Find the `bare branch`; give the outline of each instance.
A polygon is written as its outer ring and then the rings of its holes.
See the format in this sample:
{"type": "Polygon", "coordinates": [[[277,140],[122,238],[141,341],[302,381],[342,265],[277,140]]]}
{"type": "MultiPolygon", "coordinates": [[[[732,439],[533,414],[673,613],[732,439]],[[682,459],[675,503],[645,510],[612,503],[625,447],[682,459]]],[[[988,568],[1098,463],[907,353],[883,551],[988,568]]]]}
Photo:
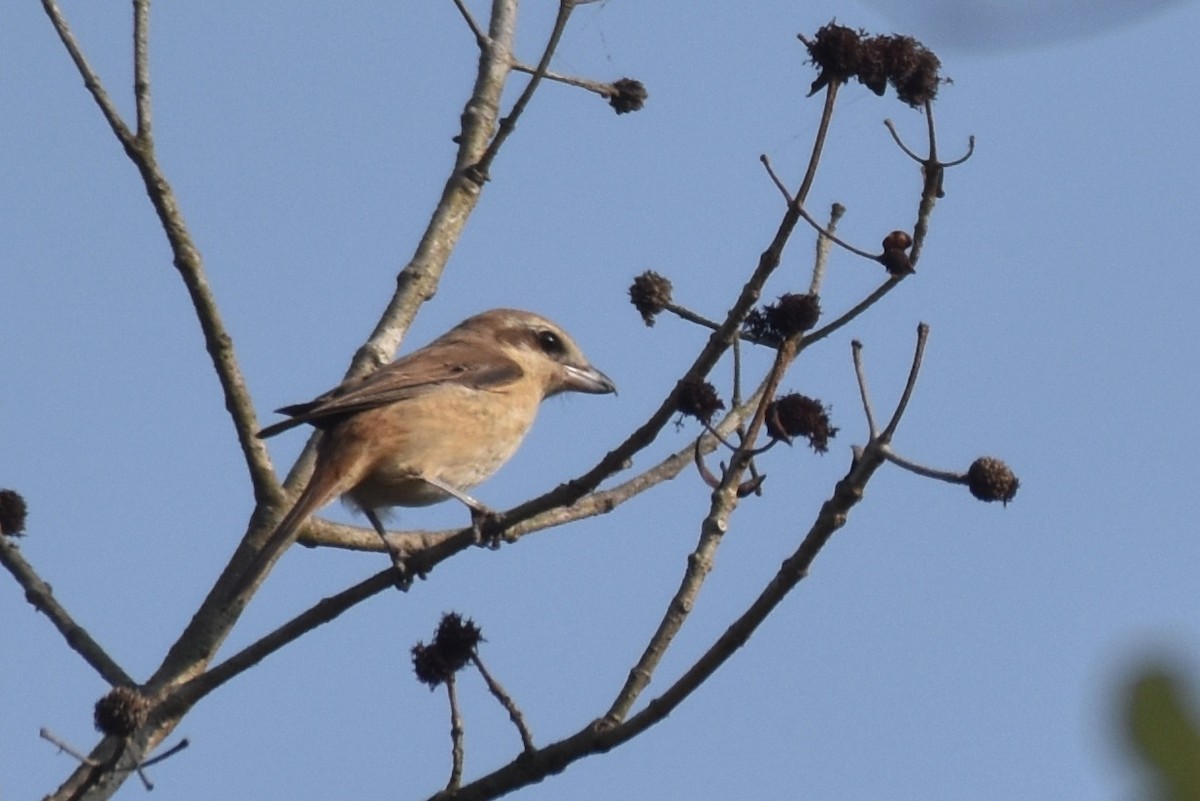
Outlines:
{"type": "Polygon", "coordinates": [[[891,419],[888,424],[880,435],[880,439],[885,443],[890,442],[911,398],[922,363],[924,350],[929,334],[929,326],[921,322],[918,326],[917,340],[910,372],[904,390],[891,419]]]}
{"type": "Polygon", "coordinates": [[[149,18],[150,0],[134,0],[134,89],[137,123],[137,139],[144,145],[152,140],[152,112],[148,49],[149,45],[149,18]]]}
{"type": "MultiPolygon", "coordinates": [[[[812,279],[810,283],[809,294],[819,295],[826,272],[832,241],[829,237],[822,235],[817,238],[812,279]]],[[[831,234],[835,231],[838,223],[846,210],[842,204],[834,202],[831,207],[829,222],[825,229],[831,234]]]]}
{"type": "Polygon", "coordinates": [[[557,17],[538,64],[530,80],[518,98],[509,114],[500,120],[499,127],[489,146],[472,170],[480,181],[488,180],[491,165],[503,144],[511,134],[520,118],[546,73],[570,16],[576,4],[575,0],[560,0],[557,17]]]}
{"type": "Polygon", "coordinates": [[[103,83],[87,61],[55,0],[42,0],[42,5],[54,28],[84,81],[84,85],[92,96],[113,132],[128,151],[136,147],[136,140],[121,117],[119,112],[104,88],[103,83]]]}
{"type": "Polygon", "coordinates": [[[873,261],[878,261],[878,254],[874,254],[851,245],[833,234],[832,229],[828,229],[824,227],[810,215],[808,211],[801,206],[796,206],[799,213],[821,237],[829,240],[850,252],[873,261]]]}
{"type": "Polygon", "coordinates": [[[917,475],[954,484],[965,485],[969,483],[969,479],[966,473],[936,469],[919,464],[894,453],[889,447],[885,453],[886,460],[917,475]]]}
{"type": "Polygon", "coordinates": [[[496,698],[506,711],[517,729],[522,741],[524,752],[529,753],[535,751],[536,747],[530,730],[521,711],[512,698],[486,668],[478,653],[473,653],[471,657],[472,662],[480,673],[492,695],[496,698]]]}
{"type": "Polygon", "coordinates": [[[8,570],[25,592],[25,597],[34,608],[43,613],[60,633],[70,648],[74,650],[111,686],[133,686],[137,683],[117,664],[83,627],[79,625],[53,596],[51,587],[40,578],[9,537],[0,536],[0,563],[8,570]]]}
{"type": "Polygon", "coordinates": [[[481,29],[463,0],[453,0],[456,7],[457,8],[475,37],[478,47],[482,50],[486,49],[488,45],[488,38],[481,29]]]}
{"type": "Polygon", "coordinates": [[[868,425],[869,439],[873,440],[877,437],[878,429],[867,386],[866,377],[862,356],[863,345],[859,340],[853,340],[852,345],[853,363],[865,415],[868,425]]]}
{"type": "MultiPolygon", "coordinates": [[[[541,75],[546,80],[564,84],[589,91],[606,98],[611,98],[617,91],[611,82],[606,82],[574,76],[566,75],[548,70],[541,75]]],[[[537,68],[515,61],[512,66],[514,71],[532,75],[537,75],[537,68]]]]}
{"type": "Polygon", "coordinates": [[[846,325],[863,313],[889,293],[905,276],[901,275],[889,276],[886,281],[863,300],[834,320],[822,327],[807,334],[801,345],[802,350],[825,338],[846,325]]]}
{"type": "Polygon", "coordinates": [[[793,203],[794,199],[787,188],[774,170],[769,158],[766,154],[760,154],[760,161],[763,165],[772,181],[780,192],[789,206],[793,203]]]}
{"type": "Polygon", "coordinates": [[[452,744],[452,763],[451,772],[446,787],[446,791],[453,791],[461,785],[461,781],[464,763],[464,741],[465,725],[461,713],[456,686],[456,677],[452,672],[446,679],[445,684],[447,692],[451,723],[450,731],[452,744]]]}
{"type": "Polygon", "coordinates": [[[394,568],[390,567],[334,595],[323,599],[307,610],[227,659],[175,688],[162,706],[173,714],[182,715],[185,711],[210,692],[311,630],[331,621],[350,608],[362,601],[394,586],[394,568]]]}

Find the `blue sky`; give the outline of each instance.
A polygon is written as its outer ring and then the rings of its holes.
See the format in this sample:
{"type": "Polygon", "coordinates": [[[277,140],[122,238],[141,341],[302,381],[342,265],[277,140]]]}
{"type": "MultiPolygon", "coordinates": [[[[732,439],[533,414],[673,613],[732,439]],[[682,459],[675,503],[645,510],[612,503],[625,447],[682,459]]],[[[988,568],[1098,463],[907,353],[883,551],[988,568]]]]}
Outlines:
{"type": "MultiPolygon", "coordinates": [[[[703,341],[703,333],[673,318],[645,329],[624,294],[632,276],[651,268],[671,277],[677,301],[715,317],[726,311],[784,211],[757,158],[764,152],[790,185],[798,184],[820,110],[796,35],[829,21],[925,37],[953,78],[936,103],[943,153],[953,157],[976,135],[975,158],[949,174],[919,271],[865,318],[804,355],[783,385],[828,401],[841,432],[823,459],[798,446],[765,455],[766,493],[740,508],[695,612],[650,691],[663,689],[746,606],[800,539],[864,434],[848,341],[862,339],[876,403],[889,409],[905,378],[918,320],[932,326],[924,371],[895,446],[905,456],[952,470],[994,453],[1018,471],[1022,491],[1008,508],[977,503],[965,491],[885,468],[805,580],[743,650],[673,716],[640,739],[523,791],[523,798],[1126,799],[1139,787],[1117,727],[1118,693],[1138,663],[1156,657],[1200,678],[1199,505],[1196,499],[1198,289],[1190,239],[1200,198],[1200,117],[1194,97],[1200,5],[1169,3],[1136,17],[1076,4],[1054,19],[978,43],[980,18],[896,14],[880,3],[643,4],[612,1],[580,8],[553,68],[600,79],[639,78],[651,93],[645,110],[618,118],[596,97],[553,84],[542,89],[504,151],[435,298],[417,320],[404,349],[423,343],[469,313],[501,304],[535,309],[564,323],[622,394],[551,400],[519,456],[475,494],[497,508],[514,505],[589,467],[655,408],[703,341]]],[[[0,309],[5,345],[0,351],[0,485],[21,490],[32,508],[23,551],[85,626],[138,678],[151,673],[240,538],[253,498],[201,339],[139,180],[94,108],[37,3],[12,3],[0,28],[0,309]]],[[[312,10],[269,2],[154,7],[152,43],[158,149],[201,251],[261,415],[332,387],[373,325],[441,190],[474,64],[474,44],[449,2],[312,10]]],[[[408,593],[377,597],[216,693],[178,727],[192,748],[154,769],[156,798],[427,796],[445,783],[449,752],[444,698],[412,679],[407,650],[453,608],[483,625],[485,660],[522,706],[541,744],[569,733],[605,709],[656,625],[697,537],[709,490],[693,472],[603,518],[457,558],[408,593]]],[[[94,742],[90,709],[106,688],[7,581],[0,582],[0,798],[40,797],[70,771],[70,761],[36,736],[41,726],[86,749],[94,742]]],[[[919,179],[881,125],[889,117],[915,147],[925,127],[920,113],[854,85],[844,92],[810,207],[848,206],[839,233],[871,250],[888,230],[910,227],[919,179]]],[[[380,567],[370,556],[308,551],[288,553],[230,641],[232,649],[380,567]]],[[[70,3],[65,10],[93,62],[128,111],[128,4],[70,3]]],[[[506,762],[519,745],[503,714],[470,676],[463,681],[468,778],[506,762]]],[[[882,280],[878,266],[835,253],[822,302],[828,314],[851,305],[882,280]]],[[[766,297],[807,287],[812,237],[798,232],[766,297]]],[[[525,3],[519,44],[533,62],[553,17],[552,3],[525,3]]],[[[449,505],[401,514],[400,525],[433,528],[464,523],[462,509],[449,505]]],[[[694,437],[692,424],[666,429],[635,470],[694,437]]],[[[305,439],[296,433],[271,444],[277,466],[286,469],[305,439]]],[[[764,370],[768,355],[753,352],[747,369],[764,370]]]]}

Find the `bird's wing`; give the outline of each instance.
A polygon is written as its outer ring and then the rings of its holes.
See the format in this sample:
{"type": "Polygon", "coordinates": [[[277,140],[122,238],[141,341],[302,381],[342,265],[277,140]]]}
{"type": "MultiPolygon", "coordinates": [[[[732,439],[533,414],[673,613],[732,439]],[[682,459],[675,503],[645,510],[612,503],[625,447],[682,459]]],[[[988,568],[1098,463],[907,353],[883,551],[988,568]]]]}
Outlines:
{"type": "Polygon", "coordinates": [[[401,401],[424,394],[442,385],[455,384],[481,391],[497,390],[522,378],[523,372],[518,363],[493,349],[481,347],[474,343],[443,343],[434,349],[419,350],[365,376],[347,380],[332,390],[308,402],[283,407],[276,411],[289,415],[290,419],[265,427],[257,436],[266,438],[306,422],[322,429],[349,414],[401,401]]]}

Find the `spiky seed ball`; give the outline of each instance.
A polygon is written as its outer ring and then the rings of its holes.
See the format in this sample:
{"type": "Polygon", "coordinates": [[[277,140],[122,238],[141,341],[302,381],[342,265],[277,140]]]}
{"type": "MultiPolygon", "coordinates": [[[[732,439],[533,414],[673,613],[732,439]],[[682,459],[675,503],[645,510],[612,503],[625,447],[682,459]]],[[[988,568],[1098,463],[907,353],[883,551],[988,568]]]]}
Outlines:
{"type": "Polygon", "coordinates": [[[1019,487],[1019,481],[1010,468],[1001,460],[990,457],[980,457],[972,463],[967,473],[967,481],[970,492],[978,499],[987,502],[1000,501],[1005,505],[1014,498],[1019,487]]]}
{"type": "Polygon", "coordinates": [[[748,313],[743,323],[743,330],[756,341],[772,346],[778,346],[781,341],[779,336],[769,322],[764,309],[755,308],[748,313]]]}
{"type": "Polygon", "coordinates": [[[448,613],[443,616],[435,636],[434,643],[444,653],[449,664],[456,670],[461,669],[471,658],[482,639],[481,630],[471,619],[465,619],[457,613],[448,613]]]}
{"type": "Polygon", "coordinates": [[[23,534],[27,515],[27,506],[22,496],[14,490],[4,489],[0,491],[0,535],[7,536],[19,536],[23,534]]]}
{"type": "Polygon", "coordinates": [[[97,730],[107,735],[126,737],[132,734],[145,724],[149,710],[149,702],[132,687],[114,687],[95,704],[94,711],[94,725],[97,730]]]}
{"type": "Polygon", "coordinates": [[[692,416],[704,423],[710,423],[716,412],[725,409],[725,404],[720,398],[712,384],[698,379],[689,379],[681,382],[676,405],[679,412],[686,416],[692,416]]]}
{"type": "Polygon", "coordinates": [[[888,83],[889,73],[887,58],[886,37],[874,36],[863,40],[860,53],[860,62],[856,75],[859,81],[877,96],[883,96],[888,83]]]}
{"type": "Polygon", "coordinates": [[[920,42],[908,36],[879,37],[884,40],[888,78],[895,89],[899,99],[914,108],[919,108],[927,102],[935,99],[941,80],[939,73],[941,63],[937,56],[920,42]]]}
{"type": "Polygon", "coordinates": [[[861,32],[832,22],[819,29],[812,41],[805,41],[812,62],[819,71],[818,77],[811,85],[809,95],[814,94],[833,81],[844,83],[858,72],[861,61],[861,32]]]}
{"type": "Polygon", "coordinates": [[[432,688],[444,682],[452,675],[467,665],[482,639],[480,628],[470,619],[465,620],[458,613],[446,613],[442,618],[431,645],[418,642],[411,651],[414,670],[419,680],[432,688]]]}
{"type": "Polygon", "coordinates": [[[453,675],[454,671],[450,669],[439,649],[434,645],[427,645],[419,641],[411,650],[411,655],[414,671],[419,681],[428,685],[431,689],[446,681],[453,675]]]}
{"type": "Polygon", "coordinates": [[[643,108],[648,97],[648,93],[643,84],[635,79],[623,78],[616,81],[612,84],[613,93],[608,96],[609,103],[618,115],[637,111],[643,108]]]}
{"type": "Polygon", "coordinates": [[[779,297],[778,302],[751,311],[743,323],[743,329],[757,341],[774,346],[780,344],[784,338],[814,328],[820,316],[820,303],[818,295],[810,293],[801,294],[789,293],[779,297]]]}
{"type": "Polygon", "coordinates": [[[820,306],[819,297],[813,293],[797,294],[790,293],[781,296],[776,304],[768,305],[765,310],[768,323],[780,336],[785,337],[808,330],[814,327],[820,316],[820,306]]]}
{"type": "Polygon", "coordinates": [[[654,326],[655,316],[661,312],[672,300],[672,284],[667,278],[653,271],[646,271],[635,278],[629,290],[630,300],[641,315],[646,326],[654,326]]]}
{"type": "Polygon", "coordinates": [[[799,436],[806,437],[814,451],[824,455],[828,450],[828,440],[836,436],[838,428],[831,426],[827,408],[819,401],[800,394],[794,393],[777,398],[768,405],[765,420],[767,431],[772,438],[782,440],[790,444],[793,438],[799,436]]]}

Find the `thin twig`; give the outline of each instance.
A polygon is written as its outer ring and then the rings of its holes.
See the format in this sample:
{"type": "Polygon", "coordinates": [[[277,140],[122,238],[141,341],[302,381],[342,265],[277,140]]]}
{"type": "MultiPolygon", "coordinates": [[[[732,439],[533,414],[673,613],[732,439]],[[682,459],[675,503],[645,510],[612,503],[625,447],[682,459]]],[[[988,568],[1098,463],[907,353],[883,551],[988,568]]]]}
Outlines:
{"type": "Polygon", "coordinates": [[[822,113],[806,172],[800,187],[794,196],[794,203],[802,205],[807,201],[808,194],[815,179],[816,172],[823,150],[825,141],[832,118],[833,111],[840,84],[838,81],[833,81],[826,86],[825,100],[822,113]]]}
{"type": "MultiPolygon", "coordinates": [[[[617,92],[612,83],[562,74],[547,70],[542,77],[547,80],[587,90],[607,99],[613,97],[617,92]]],[[[537,73],[536,68],[519,62],[513,62],[512,69],[517,72],[532,75],[537,73]]]]}
{"type": "Polygon", "coordinates": [[[483,155],[472,168],[478,180],[486,181],[490,173],[490,168],[500,148],[512,132],[547,71],[575,4],[572,0],[561,0],[555,22],[535,71],[509,113],[500,122],[496,133],[483,155]]]}
{"type": "Polygon", "coordinates": [[[134,89],[137,124],[137,139],[144,144],[150,143],[152,136],[152,112],[149,55],[149,24],[150,0],[134,0],[134,32],[133,36],[134,50],[134,89]]]}
{"type": "Polygon", "coordinates": [[[774,170],[769,158],[766,154],[760,154],[760,161],[763,165],[772,181],[783,196],[787,204],[790,205],[795,201],[788,189],[774,170]]]}
{"type": "MultiPolygon", "coordinates": [[[[735,408],[742,405],[742,380],[741,337],[734,340],[732,347],[733,367],[731,403],[735,408]]],[[[761,484],[766,475],[760,473],[756,463],[752,458],[748,465],[754,493],[760,496],[762,495],[761,484]]],[[[744,442],[746,431],[743,423],[739,422],[735,430],[740,440],[744,442]]],[[[719,434],[711,425],[705,424],[712,434],[719,438],[719,434]]],[[[766,448],[755,451],[754,455],[764,452],[766,448]]],[[[773,440],[767,447],[774,444],[773,440]]]]}
{"type": "Polygon", "coordinates": [[[829,336],[855,319],[884,297],[897,286],[904,277],[904,275],[891,276],[879,287],[848,311],[826,325],[807,334],[801,345],[802,350],[829,336]]]}
{"type": "Polygon", "coordinates": [[[488,38],[479,26],[463,0],[452,0],[475,37],[478,47],[482,50],[486,48],[488,44],[488,38]]]}
{"type": "MultiPolygon", "coordinates": [[[[756,395],[757,400],[743,443],[735,453],[730,465],[714,488],[712,506],[701,524],[699,541],[689,556],[684,574],[655,631],[629,676],[604,717],[605,722],[623,721],[637,699],[649,684],[651,677],[688,617],[701,587],[712,568],[714,555],[722,540],[728,524],[728,518],[741,495],[740,476],[751,457],[750,450],[762,425],[768,399],[773,397],[784,372],[794,358],[797,340],[793,337],[785,340],[776,353],[775,363],[756,395]]],[[[710,485],[715,477],[705,476],[710,485]]],[[[757,488],[756,484],[747,488],[750,492],[757,488]]],[[[697,465],[701,464],[697,448],[697,465]]]]}
{"type": "Polygon", "coordinates": [[[964,155],[957,159],[947,162],[942,163],[942,168],[948,168],[958,166],[964,163],[972,157],[975,149],[976,140],[974,135],[969,135],[968,140],[968,146],[964,155]]]}
{"type": "Polygon", "coordinates": [[[44,10],[82,78],[87,89],[119,141],[126,147],[127,151],[136,146],[135,138],[121,117],[115,105],[107,93],[100,79],[88,62],[70,29],[66,20],[55,0],[41,0],[44,10]]]}
{"type": "Polygon", "coordinates": [[[0,536],[0,563],[7,569],[24,591],[26,599],[36,610],[45,614],[52,624],[61,634],[69,647],[78,653],[110,686],[133,686],[137,684],[107,653],[105,649],[80,625],[54,597],[50,585],[43,581],[9,538],[0,536]]]}
{"type": "Polygon", "coordinates": [[[350,608],[368,598],[394,586],[395,569],[390,567],[332,596],[327,597],[281,626],[213,667],[182,684],[173,691],[168,702],[172,707],[189,707],[210,692],[311,630],[331,621],[350,608]]]}
{"type": "MultiPolygon", "coordinates": [[[[832,240],[824,235],[819,235],[816,240],[813,272],[809,290],[810,294],[819,295],[826,272],[832,245],[832,240]]],[[[846,210],[844,205],[834,202],[831,207],[829,222],[825,229],[831,234],[835,231],[838,223],[846,210]]]]}
{"type": "Polygon", "coordinates": [[[797,205],[796,207],[799,213],[821,236],[826,238],[852,253],[873,261],[878,261],[879,256],[851,245],[833,234],[832,229],[827,229],[814,219],[803,206],[797,205]]]}
{"type": "Polygon", "coordinates": [[[963,486],[969,482],[967,474],[959,472],[949,471],[928,467],[917,463],[896,454],[889,447],[885,452],[885,458],[899,467],[921,476],[963,486]]]}
{"type": "Polygon", "coordinates": [[[938,163],[938,154],[936,134],[936,127],[934,118],[932,101],[928,99],[924,102],[925,117],[927,125],[927,133],[929,142],[927,163],[938,163]]]}
{"type": "Polygon", "coordinates": [[[453,791],[461,785],[461,781],[465,756],[464,745],[465,724],[460,709],[456,687],[456,678],[454,674],[450,674],[445,681],[448,697],[451,724],[450,731],[452,746],[452,768],[446,787],[446,791],[453,791]]]}
{"type": "Polygon", "coordinates": [[[489,690],[507,712],[511,721],[517,729],[522,742],[524,751],[528,753],[536,750],[532,734],[521,711],[512,698],[486,668],[477,653],[472,653],[471,660],[474,665],[484,680],[489,690]]]}
{"type": "Polygon", "coordinates": [[[907,146],[900,136],[891,118],[884,120],[884,124],[890,133],[897,146],[907,155],[912,159],[923,165],[926,163],[926,159],[917,154],[907,146]]]}
{"type": "Polygon", "coordinates": [[[875,440],[878,430],[872,403],[868,391],[865,371],[862,356],[863,345],[859,340],[852,340],[852,351],[854,368],[866,419],[868,424],[869,440],[875,440]]]}
{"type": "Polygon", "coordinates": [[[916,346],[910,371],[904,390],[891,419],[879,438],[885,443],[890,442],[911,398],[921,366],[925,347],[929,333],[929,326],[923,322],[918,325],[916,346]]]}
{"type": "Polygon", "coordinates": [[[178,753],[189,747],[190,743],[187,738],[183,738],[178,743],[153,757],[142,762],[140,767],[149,767],[172,757],[178,753]]]}
{"type": "MultiPolygon", "coordinates": [[[[719,330],[722,324],[701,315],[673,302],[663,303],[663,309],[674,314],[682,319],[714,331],[719,330]]],[[[777,343],[761,337],[757,337],[744,330],[738,330],[737,339],[752,344],[768,347],[773,349],[777,343]]]]}
{"type": "Polygon", "coordinates": [[[39,736],[53,744],[62,752],[66,753],[74,758],[82,764],[92,767],[98,767],[100,763],[84,754],[81,753],[55,735],[48,729],[43,727],[39,729],[39,736]]]}

